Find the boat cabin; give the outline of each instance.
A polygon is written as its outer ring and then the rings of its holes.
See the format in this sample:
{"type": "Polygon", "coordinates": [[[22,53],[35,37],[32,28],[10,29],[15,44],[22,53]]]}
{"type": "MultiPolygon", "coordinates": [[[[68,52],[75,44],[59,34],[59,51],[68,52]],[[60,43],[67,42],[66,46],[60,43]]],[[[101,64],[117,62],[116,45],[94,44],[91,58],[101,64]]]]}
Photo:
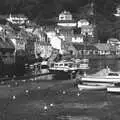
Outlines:
{"type": "Polygon", "coordinates": [[[110,72],[112,73],[108,73],[108,76],[119,76],[119,74],[118,73],[114,73],[110,72]]]}
{"type": "Polygon", "coordinates": [[[61,61],[59,62],[55,62],[51,63],[49,69],[52,70],[57,70],[60,71],[58,70],[63,71],[76,70],[80,69],[79,68],[79,64],[76,63],[71,61],[61,61]]]}

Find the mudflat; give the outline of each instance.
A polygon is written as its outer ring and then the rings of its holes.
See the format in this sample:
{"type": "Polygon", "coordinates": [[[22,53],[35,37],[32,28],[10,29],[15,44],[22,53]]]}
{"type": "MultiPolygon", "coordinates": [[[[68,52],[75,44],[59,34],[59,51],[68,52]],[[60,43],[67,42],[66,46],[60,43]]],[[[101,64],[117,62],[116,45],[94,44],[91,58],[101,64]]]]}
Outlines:
{"type": "Polygon", "coordinates": [[[4,85],[0,85],[0,119],[3,120],[108,120],[112,119],[115,120],[119,120],[120,118],[120,107],[119,109],[120,103],[119,104],[120,99],[120,95],[115,95],[106,93],[106,91],[80,91],[73,85],[73,81],[69,80],[64,80],[60,81],[54,80],[49,81],[45,81],[41,80],[43,81],[20,81],[18,82],[14,81],[4,85]]]}

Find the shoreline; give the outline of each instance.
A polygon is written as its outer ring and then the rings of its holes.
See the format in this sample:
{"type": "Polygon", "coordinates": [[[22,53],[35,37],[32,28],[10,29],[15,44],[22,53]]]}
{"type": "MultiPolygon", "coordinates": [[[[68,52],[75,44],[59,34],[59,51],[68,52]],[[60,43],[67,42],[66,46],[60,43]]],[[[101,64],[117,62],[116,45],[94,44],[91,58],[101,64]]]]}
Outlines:
{"type": "MultiPolygon", "coordinates": [[[[52,87],[57,85],[62,86],[69,84],[73,84],[74,80],[53,80],[41,79],[40,77],[35,80],[31,78],[31,81],[30,79],[24,80],[19,80],[7,81],[7,83],[4,82],[4,84],[0,84],[0,99],[2,98],[6,98],[10,97],[14,95],[18,95],[24,93],[26,89],[27,90],[31,91],[38,90],[43,90],[48,89],[52,87]]],[[[41,77],[45,77],[47,76],[43,76],[41,77]]]]}

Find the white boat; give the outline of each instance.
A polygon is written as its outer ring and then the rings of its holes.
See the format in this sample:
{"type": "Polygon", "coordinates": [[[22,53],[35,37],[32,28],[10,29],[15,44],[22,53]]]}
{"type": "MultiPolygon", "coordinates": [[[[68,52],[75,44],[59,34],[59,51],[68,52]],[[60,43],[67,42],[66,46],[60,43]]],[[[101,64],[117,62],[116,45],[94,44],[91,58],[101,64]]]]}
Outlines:
{"type": "Polygon", "coordinates": [[[70,72],[74,71],[75,72],[81,69],[89,69],[88,64],[89,63],[86,63],[82,64],[84,63],[81,64],[80,62],[72,61],[68,61],[65,60],[57,62],[52,62],[49,66],[49,70],[52,72],[70,72]]]}
{"type": "Polygon", "coordinates": [[[98,85],[92,85],[82,84],[78,84],[78,88],[80,91],[83,90],[106,90],[108,88],[106,86],[98,85]]]}
{"type": "Polygon", "coordinates": [[[120,93],[120,87],[118,87],[114,86],[116,87],[107,87],[107,92],[114,93],[120,93]]]}
{"type": "Polygon", "coordinates": [[[96,83],[92,82],[94,83],[90,82],[84,82],[86,83],[82,82],[86,85],[95,86],[101,86],[112,87],[116,85],[113,83],[96,83]]]}
{"type": "Polygon", "coordinates": [[[84,74],[86,75],[80,77],[80,81],[86,83],[86,82],[89,83],[94,83],[98,84],[99,82],[99,84],[103,83],[104,84],[109,83],[113,84],[120,83],[120,73],[118,72],[109,71],[111,70],[107,68],[106,70],[106,68],[102,70],[96,73],[97,74],[88,75],[84,74]]]}

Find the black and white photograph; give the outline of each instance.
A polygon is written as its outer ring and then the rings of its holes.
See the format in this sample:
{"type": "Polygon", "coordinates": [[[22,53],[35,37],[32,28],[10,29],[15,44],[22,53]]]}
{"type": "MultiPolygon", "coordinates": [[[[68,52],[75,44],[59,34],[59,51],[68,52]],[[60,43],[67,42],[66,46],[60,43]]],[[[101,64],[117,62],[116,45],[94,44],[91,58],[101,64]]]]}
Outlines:
{"type": "Polygon", "coordinates": [[[0,0],[0,120],[120,120],[120,0],[0,0]]]}

